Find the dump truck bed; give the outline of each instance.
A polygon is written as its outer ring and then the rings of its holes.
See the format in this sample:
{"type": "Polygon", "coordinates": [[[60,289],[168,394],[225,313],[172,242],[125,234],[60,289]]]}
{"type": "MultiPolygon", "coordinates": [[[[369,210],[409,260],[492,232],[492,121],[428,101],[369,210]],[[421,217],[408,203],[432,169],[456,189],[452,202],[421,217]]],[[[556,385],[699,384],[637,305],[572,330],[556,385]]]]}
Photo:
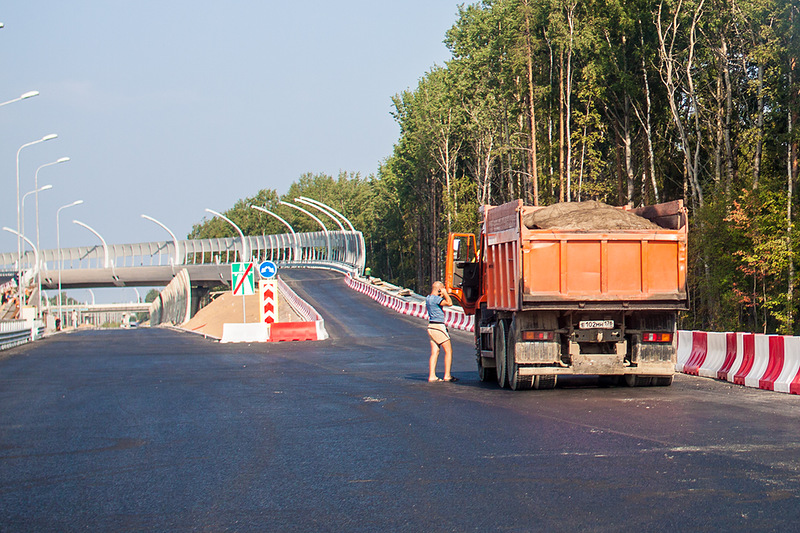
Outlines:
{"type": "Polygon", "coordinates": [[[687,234],[686,213],[682,200],[629,211],[656,224],[652,229],[619,230],[587,230],[529,229],[522,223],[524,215],[540,208],[523,205],[521,199],[494,207],[484,207],[486,242],[486,274],[485,285],[488,309],[516,311],[530,308],[543,309],[682,309],[686,308],[687,234]]]}

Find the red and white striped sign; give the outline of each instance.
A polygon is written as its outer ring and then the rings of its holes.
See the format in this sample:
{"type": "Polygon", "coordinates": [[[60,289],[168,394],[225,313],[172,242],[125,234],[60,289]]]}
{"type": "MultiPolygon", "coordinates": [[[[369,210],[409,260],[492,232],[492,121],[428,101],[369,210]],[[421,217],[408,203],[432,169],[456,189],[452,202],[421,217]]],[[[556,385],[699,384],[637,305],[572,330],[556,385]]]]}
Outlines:
{"type": "Polygon", "coordinates": [[[278,314],[277,306],[278,302],[278,298],[277,283],[275,279],[259,280],[260,309],[260,318],[261,322],[271,324],[277,322],[278,314]]]}

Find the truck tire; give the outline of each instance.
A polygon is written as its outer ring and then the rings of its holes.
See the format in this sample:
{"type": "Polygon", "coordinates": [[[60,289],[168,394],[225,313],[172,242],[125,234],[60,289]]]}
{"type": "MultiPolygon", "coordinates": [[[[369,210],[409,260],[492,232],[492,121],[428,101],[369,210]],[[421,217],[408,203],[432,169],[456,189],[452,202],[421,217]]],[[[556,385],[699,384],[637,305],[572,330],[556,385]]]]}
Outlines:
{"type": "Polygon", "coordinates": [[[506,356],[507,348],[506,344],[507,338],[507,325],[506,321],[501,319],[496,321],[494,328],[494,353],[496,364],[496,372],[497,382],[501,389],[507,385],[506,360],[506,356]]]}
{"type": "Polygon", "coordinates": [[[509,385],[512,390],[530,390],[533,385],[533,376],[524,376],[519,374],[519,365],[516,363],[515,356],[516,333],[515,335],[516,325],[513,319],[508,332],[506,347],[506,367],[508,375],[508,381],[509,385]]]}
{"type": "Polygon", "coordinates": [[[533,388],[537,390],[543,390],[552,389],[556,387],[557,381],[557,375],[537,375],[533,377],[533,388]]]}
{"type": "Polygon", "coordinates": [[[660,377],[657,377],[653,378],[653,385],[656,386],[671,386],[673,382],[673,376],[664,376],[660,377]]]}
{"type": "Polygon", "coordinates": [[[653,377],[646,377],[628,374],[624,376],[623,382],[630,387],[636,387],[651,386],[653,383],[653,377]]]}

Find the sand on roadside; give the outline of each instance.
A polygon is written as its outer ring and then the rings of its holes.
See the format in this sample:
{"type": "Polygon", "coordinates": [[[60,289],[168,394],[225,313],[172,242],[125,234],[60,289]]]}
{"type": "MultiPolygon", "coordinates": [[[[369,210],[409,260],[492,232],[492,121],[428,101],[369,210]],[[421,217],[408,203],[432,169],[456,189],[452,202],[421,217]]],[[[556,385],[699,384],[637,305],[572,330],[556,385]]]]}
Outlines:
{"type": "MultiPolygon", "coordinates": [[[[218,338],[222,337],[223,323],[243,323],[242,300],[244,299],[246,318],[246,323],[256,323],[260,321],[259,312],[260,303],[258,294],[243,297],[234,295],[230,292],[226,292],[215,299],[208,305],[197,312],[193,318],[181,326],[184,329],[218,338]]],[[[289,304],[279,297],[278,302],[278,322],[294,322],[300,320],[289,304]]]]}

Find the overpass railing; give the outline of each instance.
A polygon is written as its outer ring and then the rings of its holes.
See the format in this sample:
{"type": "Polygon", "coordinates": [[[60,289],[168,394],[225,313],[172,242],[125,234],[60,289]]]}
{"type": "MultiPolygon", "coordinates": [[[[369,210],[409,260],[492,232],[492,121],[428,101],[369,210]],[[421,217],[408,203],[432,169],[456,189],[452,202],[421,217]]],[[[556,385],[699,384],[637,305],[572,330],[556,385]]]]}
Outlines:
{"type": "MultiPolygon", "coordinates": [[[[281,266],[313,266],[333,268],[359,273],[363,271],[365,263],[365,248],[363,234],[358,231],[329,231],[321,232],[251,236],[246,236],[244,244],[239,237],[154,242],[131,244],[111,244],[105,249],[100,245],[65,248],[61,249],[64,270],[75,269],[93,269],[147,266],[170,266],[232,263],[242,261],[246,253],[255,261],[271,260],[281,266]]],[[[58,250],[41,250],[40,261],[43,272],[58,271],[58,250]]],[[[0,254],[0,270],[17,270],[17,255],[14,251],[0,254]]],[[[22,271],[34,271],[35,256],[29,249],[22,256],[22,271]]]]}

